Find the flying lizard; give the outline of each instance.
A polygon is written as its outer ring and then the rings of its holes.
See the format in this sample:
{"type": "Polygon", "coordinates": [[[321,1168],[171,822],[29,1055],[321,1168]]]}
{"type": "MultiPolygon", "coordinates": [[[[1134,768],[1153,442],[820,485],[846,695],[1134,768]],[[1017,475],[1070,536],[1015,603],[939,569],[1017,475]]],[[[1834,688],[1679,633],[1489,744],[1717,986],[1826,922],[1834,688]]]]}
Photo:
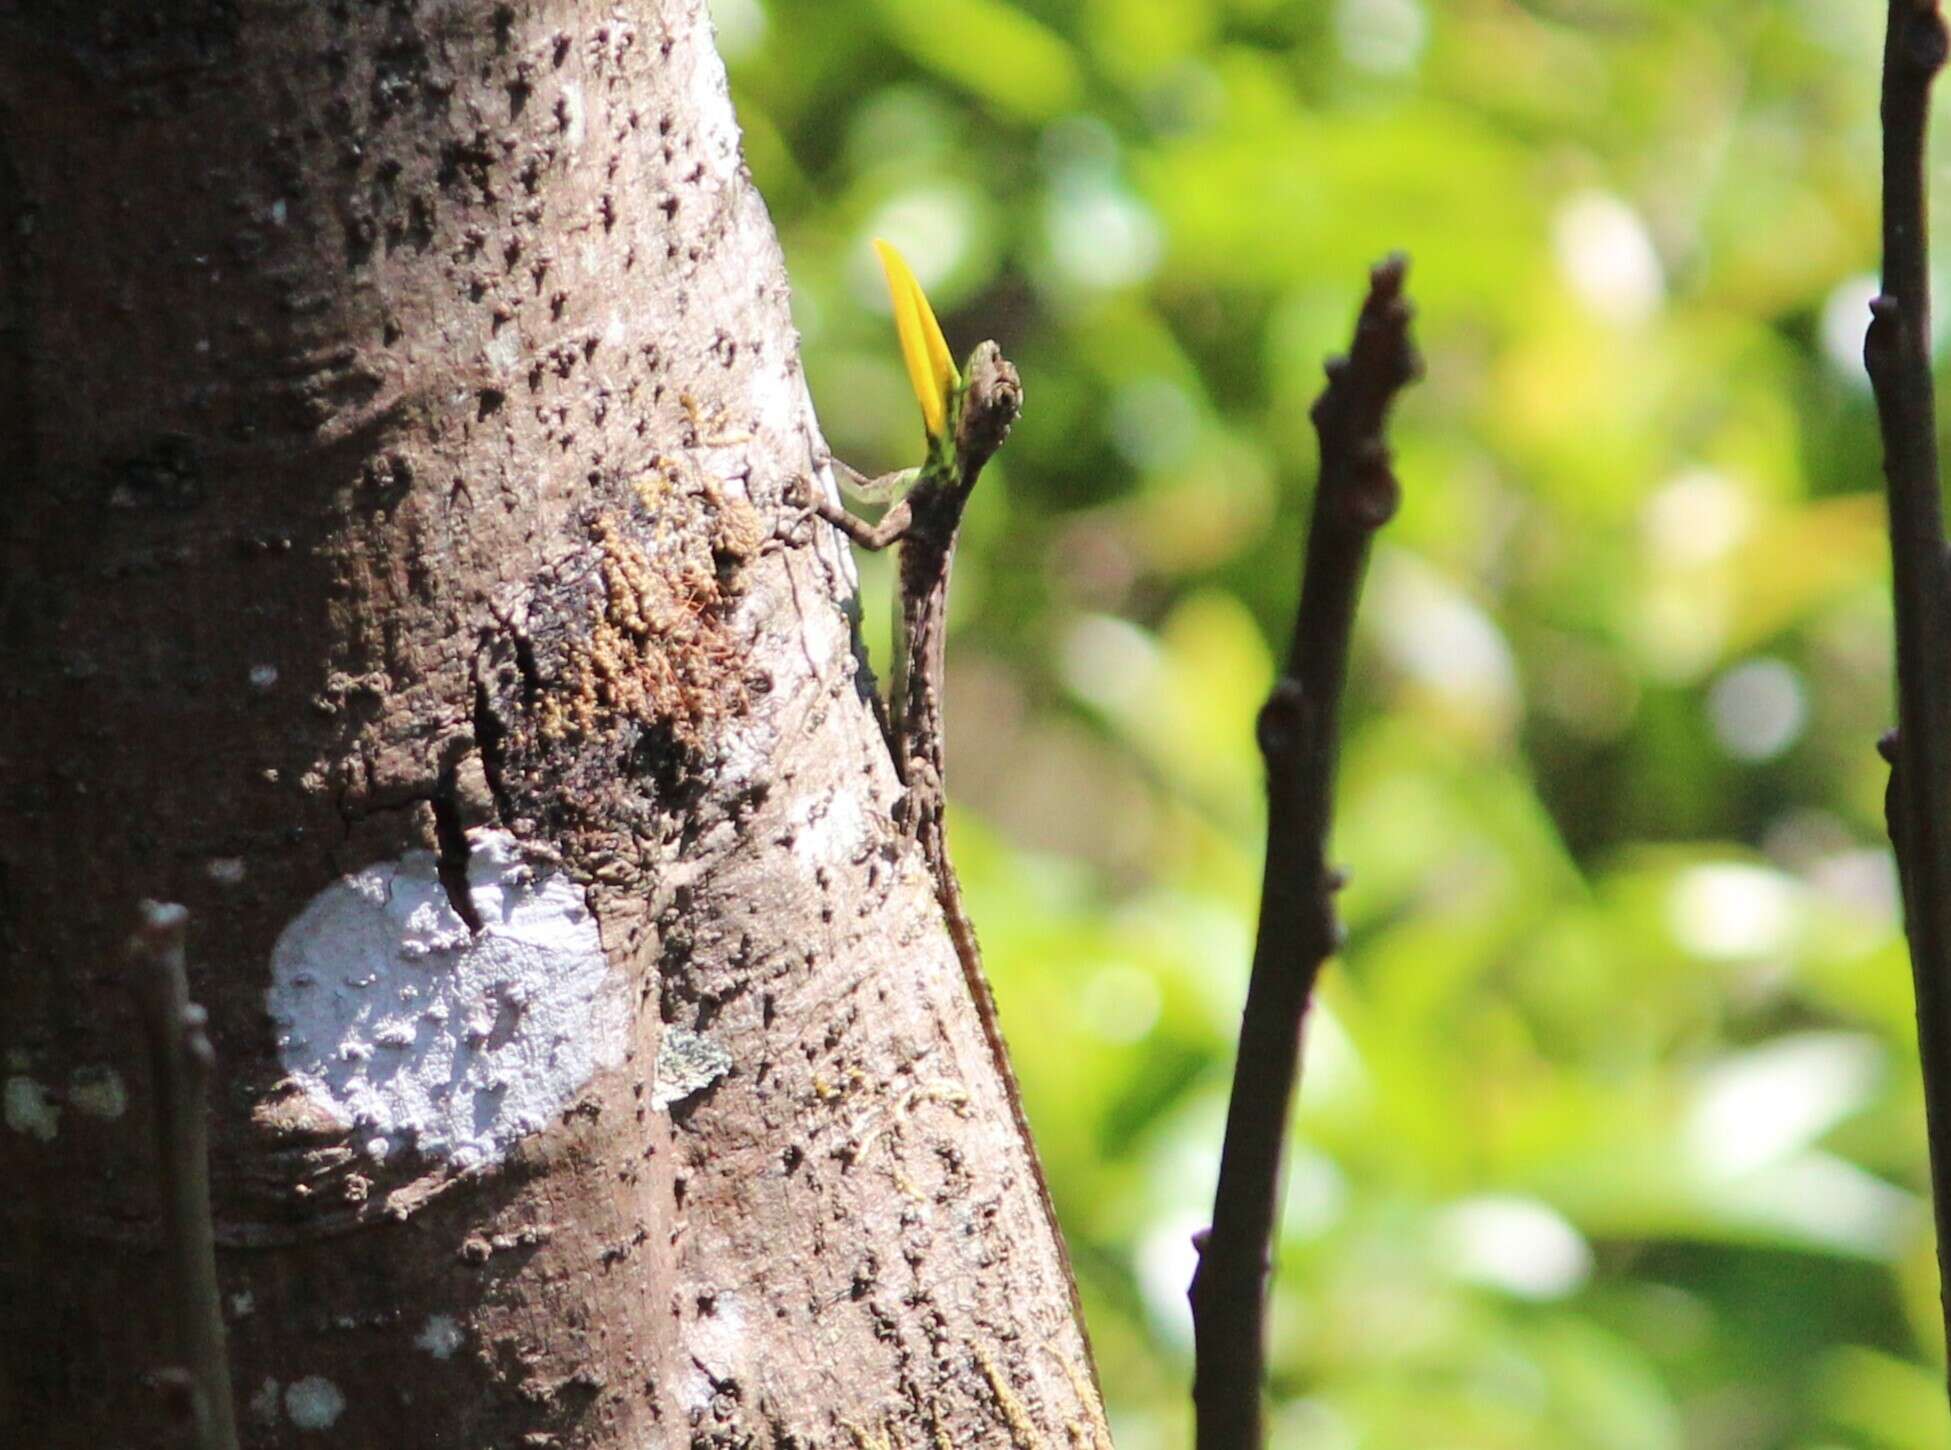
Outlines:
{"type": "Polygon", "coordinates": [[[870,480],[836,459],[833,466],[851,492],[870,500],[901,495],[877,524],[869,524],[822,496],[809,497],[809,506],[860,546],[876,551],[898,544],[897,614],[886,731],[895,767],[905,790],[896,818],[923,855],[963,971],[1021,1125],[1022,1114],[974,933],[945,846],[943,675],[950,571],[963,510],[983,467],[1003,443],[1022,406],[1018,374],[993,341],[980,342],[958,373],[930,304],[903,258],[884,241],[874,243],[888,279],[899,342],[924,421],[926,452],[924,463],[870,480]]]}

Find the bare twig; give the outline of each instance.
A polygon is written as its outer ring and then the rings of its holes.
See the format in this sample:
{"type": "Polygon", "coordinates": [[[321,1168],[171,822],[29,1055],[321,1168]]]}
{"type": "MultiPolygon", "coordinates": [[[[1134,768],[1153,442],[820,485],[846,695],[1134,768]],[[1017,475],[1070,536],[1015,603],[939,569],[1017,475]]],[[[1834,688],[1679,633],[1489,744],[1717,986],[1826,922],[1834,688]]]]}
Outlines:
{"type": "Polygon", "coordinates": [[[130,939],[131,986],[138,1001],[150,1049],[167,1252],[170,1268],[170,1353],[179,1361],[160,1377],[178,1403],[186,1398],[198,1450],[236,1450],[237,1440],[216,1268],[207,1159],[206,1095],[214,1054],[206,1032],[207,1013],[188,999],[184,946],[187,912],[181,905],[143,902],[138,927],[130,939]]]}
{"type": "Polygon", "coordinates": [[[1290,662],[1259,716],[1258,735],[1268,774],[1269,820],[1261,912],[1228,1115],[1213,1217],[1190,1293],[1195,1331],[1195,1401],[1199,1450],[1255,1450],[1262,1442],[1265,1312],[1287,1124],[1298,1075],[1302,1020],[1319,968],[1339,947],[1341,933],[1333,902],[1341,880],[1327,863],[1340,702],[1358,596],[1373,534],[1395,513],[1399,492],[1384,437],[1385,418],[1396,393],[1421,372],[1408,332],[1411,310],[1402,292],[1407,261],[1396,255],[1374,268],[1349,356],[1329,361],[1327,386],[1313,408],[1321,458],[1290,662]]]}
{"type": "Polygon", "coordinates": [[[1951,1333],[1951,1307],[1943,1288],[1951,1245],[1951,839],[1951,673],[1946,610],[1951,601],[1940,491],[1930,353],[1925,158],[1931,85],[1946,59],[1947,30],[1936,0],[1890,0],[1883,68],[1883,278],[1865,343],[1865,361],[1875,392],[1884,447],[1893,566],[1899,716],[1886,809],[1901,880],[1914,980],[1940,1270],[1940,1301],[1951,1333]]]}

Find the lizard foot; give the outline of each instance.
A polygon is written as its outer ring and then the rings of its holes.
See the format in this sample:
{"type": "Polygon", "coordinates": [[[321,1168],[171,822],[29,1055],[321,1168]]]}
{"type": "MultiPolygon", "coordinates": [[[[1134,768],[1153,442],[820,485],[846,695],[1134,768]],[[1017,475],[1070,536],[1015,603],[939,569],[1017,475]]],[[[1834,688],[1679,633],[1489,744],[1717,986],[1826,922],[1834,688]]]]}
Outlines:
{"type": "Polygon", "coordinates": [[[929,762],[921,759],[910,759],[906,773],[907,789],[895,808],[894,816],[905,840],[914,842],[931,829],[939,830],[942,818],[943,784],[940,775],[929,762]]]}
{"type": "Polygon", "coordinates": [[[814,520],[822,518],[823,499],[819,498],[815,487],[805,475],[796,475],[786,481],[781,491],[782,516],[776,520],[772,537],[781,544],[795,547],[809,543],[812,537],[810,526],[814,520]]]}

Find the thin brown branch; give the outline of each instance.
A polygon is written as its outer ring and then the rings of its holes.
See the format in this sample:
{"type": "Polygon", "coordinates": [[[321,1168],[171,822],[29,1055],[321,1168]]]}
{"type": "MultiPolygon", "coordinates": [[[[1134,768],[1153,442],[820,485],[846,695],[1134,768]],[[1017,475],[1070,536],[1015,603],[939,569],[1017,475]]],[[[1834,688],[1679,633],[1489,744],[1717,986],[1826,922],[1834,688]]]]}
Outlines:
{"type": "Polygon", "coordinates": [[[1341,880],[1326,862],[1342,693],[1358,597],[1373,534],[1394,514],[1400,496],[1383,430],[1396,393],[1420,374],[1421,365],[1409,336],[1410,307],[1402,292],[1407,261],[1396,255],[1374,268],[1349,355],[1329,361],[1327,386],[1312,410],[1321,456],[1291,657],[1259,717],[1258,734],[1268,776],[1269,820],[1262,903],[1223,1146],[1212,1228],[1202,1239],[1200,1264],[1190,1289],[1196,1342],[1194,1395],[1199,1450],[1255,1450],[1262,1444],[1266,1306],[1288,1118],[1299,1074],[1302,1021],[1315,979],[1341,940],[1333,899],[1341,880]]]}
{"type": "Polygon", "coordinates": [[[1913,971],[1940,1270],[1940,1303],[1951,1333],[1951,1304],[1943,1290],[1951,1244],[1951,839],[1951,654],[1947,654],[1948,571],[1941,501],[1930,354],[1926,158],[1931,87],[1947,56],[1947,30],[1936,0],[1890,0],[1883,68],[1883,278],[1865,343],[1865,361],[1875,392],[1884,447],[1893,567],[1899,718],[1886,808],[1902,886],[1913,971]]]}
{"type": "Polygon", "coordinates": [[[128,944],[132,989],[137,999],[150,1049],[167,1257],[170,1266],[169,1309],[173,1363],[160,1377],[176,1402],[185,1404],[199,1450],[236,1450],[237,1440],[216,1267],[207,1158],[206,1098],[214,1054],[206,1031],[207,1013],[188,998],[184,945],[187,912],[179,905],[143,902],[140,921],[128,944]]]}

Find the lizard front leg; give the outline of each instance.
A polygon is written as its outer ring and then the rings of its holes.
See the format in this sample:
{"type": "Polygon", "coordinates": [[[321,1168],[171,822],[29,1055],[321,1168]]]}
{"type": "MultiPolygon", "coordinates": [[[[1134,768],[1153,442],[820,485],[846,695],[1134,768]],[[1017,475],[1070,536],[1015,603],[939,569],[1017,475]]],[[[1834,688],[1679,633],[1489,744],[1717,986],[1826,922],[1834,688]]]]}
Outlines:
{"type": "MultiPolygon", "coordinates": [[[[798,476],[790,483],[788,499],[835,526],[857,545],[878,552],[908,537],[912,526],[912,509],[907,499],[899,500],[878,523],[871,525],[825,497],[805,476],[798,476]]],[[[906,641],[901,638],[892,666],[896,686],[890,701],[884,703],[877,693],[870,693],[869,701],[899,773],[905,780],[904,757],[900,731],[893,718],[903,691],[906,668],[906,641]]],[[[860,475],[839,460],[829,460],[836,468],[856,478],[860,475]]]]}
{"type": "MultiPolygon", "coordinates": [[[[812,512],[842,531],[856,544],[871,551],[881,551],[905,537],[913,523],[910,502],[905,497],[891,507],[877,524],[869,524],[814,489],[808,480],[802,477],[795,480],[798,501],[812,512]]],[[[863,494],[886,494],[911,480],[912,470],[895,471],[871,480],[841,460],[828,458],[830,465],[863,494]]]]}

